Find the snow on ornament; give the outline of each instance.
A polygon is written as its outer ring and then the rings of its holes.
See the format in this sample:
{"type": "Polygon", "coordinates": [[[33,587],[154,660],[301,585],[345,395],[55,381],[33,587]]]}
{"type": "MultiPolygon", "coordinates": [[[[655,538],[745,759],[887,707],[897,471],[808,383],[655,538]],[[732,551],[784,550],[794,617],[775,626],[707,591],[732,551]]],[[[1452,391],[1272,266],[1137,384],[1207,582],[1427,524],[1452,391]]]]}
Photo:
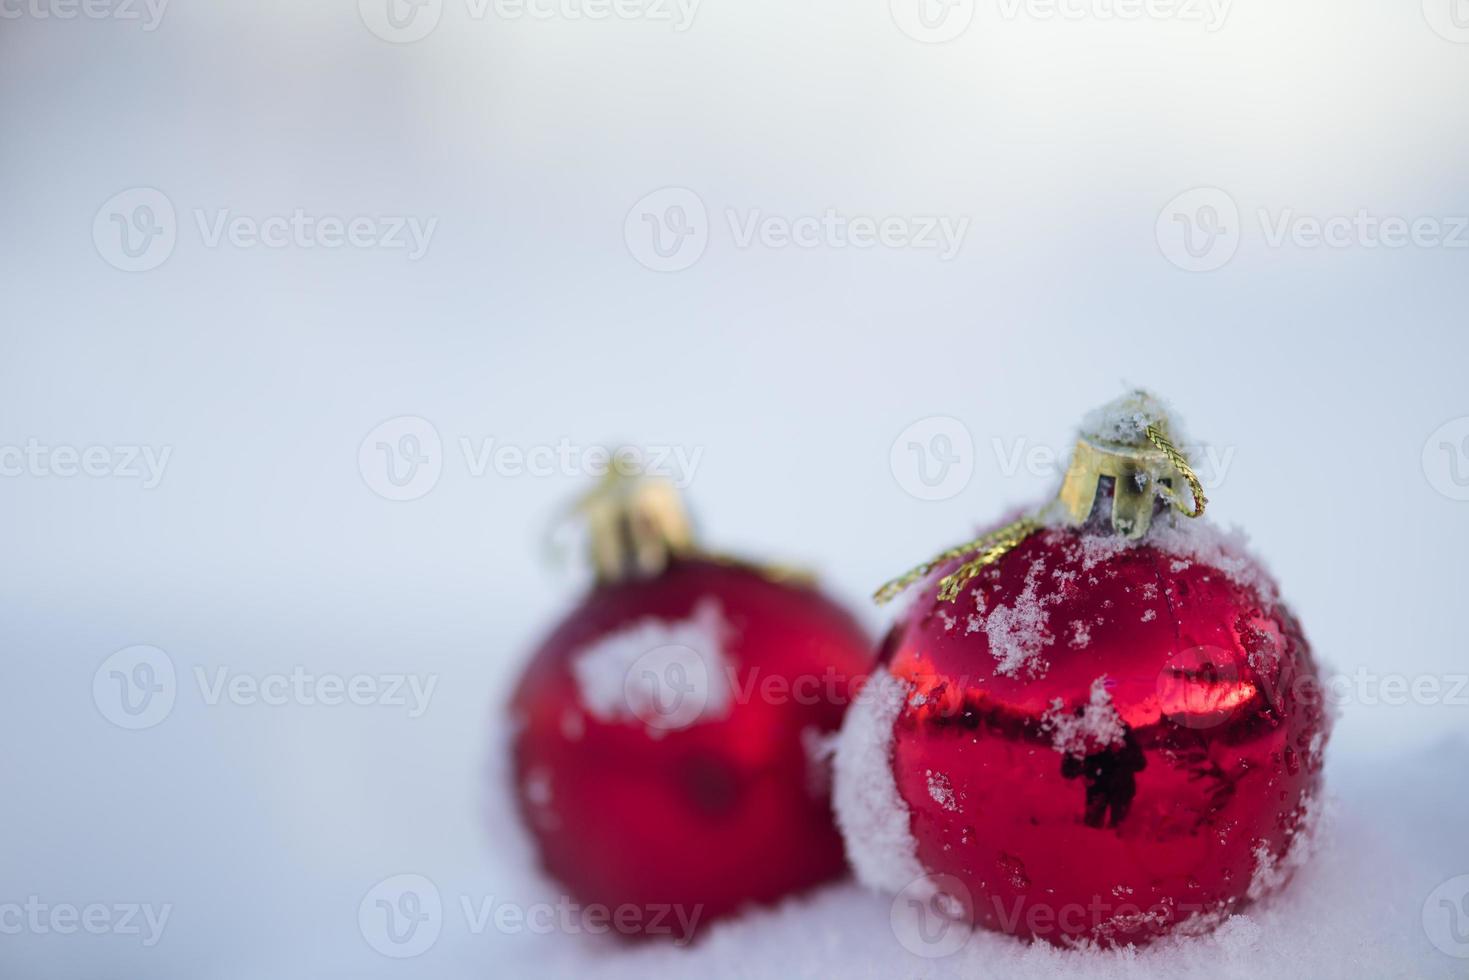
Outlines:
{"type": "Polygon", "coordinates": [[[1165,407],[1137,391],[1087,416],[1057,499],[1033,514],[953,549],[878,590],[880,602],[916,585],[916,595],[885,641],[876,674],[848,714],[836,749],[835,796],[839,820],[858,878],[883,891],[930,897],[934,909],[991,929],[1058,944],[1141,945],[1164,934],[1204,932],[1281,885],[1306,858],[1321,787],[1322,754],[1329,727],[1316,664],[1299,624],[1240,535],[1222,533],[1204,519],[1204,491],[1175,444],[1165,407]]]}
{"type": "Polygon", "coordinates": [[[748,904],[770,902],[844,874],[843,845],[830,808],[830,746],[855,688],[872,665],[871,642],[851,617],[798,576],[710,554],[696,547],[681,503],[668,483],[614,474],[581,503],[598,580],[533,655],[509,706],[516,728],[512,749],[516,801],[544,866],[585,909],[606,909],[613,932],[623,936],[687,938],[682,922],[701,927],[748,904]]]}

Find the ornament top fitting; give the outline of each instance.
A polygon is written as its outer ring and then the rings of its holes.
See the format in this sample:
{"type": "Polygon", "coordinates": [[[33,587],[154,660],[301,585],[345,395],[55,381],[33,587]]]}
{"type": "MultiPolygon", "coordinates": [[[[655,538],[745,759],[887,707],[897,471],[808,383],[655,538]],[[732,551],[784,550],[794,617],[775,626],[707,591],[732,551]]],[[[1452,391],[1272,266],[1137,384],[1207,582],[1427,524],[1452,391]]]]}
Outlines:
{"type": "Polygon", "coordinates": [[[1088,414],[1082,422],[1073,454],[1055,503],[1060,522],[1079,527],[1091,520],[1105,479],[1112,489],[1110,506],[1101,508],[1103,516],[1109,511],[1112,530],[1133,541],[1146,534],[1158,503],[1171,504],[1190,517],[1201,516],[1207,503],[1199,481],[1174,443],[1166,407],[1148,392],[1136,390],[1088,414]],[[1186,506],[1176,484],[1179,476],[1188,484],[1192,502],[1186,506]]]}
{"type": "Polygon", "coordinates": [[[659,575],[675,557],[691,554],[695,547],[691,522],[678,492],[670,482],[642,474],[628,474],[612,466],[599,484],[580,501],[575,509],[585,522],[592,562],[598,580],[604,582],[659,575]]]}
{"type": "Polygon", "coordinates": [[[1086,415],[1080,427],[1077,444],[1057,498],[1034,514],[1022,517],[978,538],[949,549],[878,588],[873,597],[879,603],[886,603],[945,563],[962,558],[968,559],[939,581],[938,600],[951,603],[983,568],[993,565],[1043,527],[1061,525],[1080,527],[1094,521],[1109,520],[1112,530],[1129,540],[1141,539],[1151,525],[1155,509],[1170,504],[1190,519],[1202,516],[1207,503],[1201,484],[1184,455],[1174,446],[1166,408],[1156,397],[1138,389],[1086,415]],[[1188,484],[1191,499],[1187,502],[1175,488],[1178,477],[1188,484]],[[1112,490],[1110,498],[1103,491],[1104,485],[1112,490]]]}

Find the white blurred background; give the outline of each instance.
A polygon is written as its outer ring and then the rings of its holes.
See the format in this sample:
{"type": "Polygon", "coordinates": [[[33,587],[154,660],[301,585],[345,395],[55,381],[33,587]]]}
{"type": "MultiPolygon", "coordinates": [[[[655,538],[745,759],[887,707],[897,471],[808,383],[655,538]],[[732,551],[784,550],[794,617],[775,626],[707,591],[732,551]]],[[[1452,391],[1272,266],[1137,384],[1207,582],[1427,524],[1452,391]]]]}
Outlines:
{"type": "MultiPolygon", "coordinates": [[[[5,514],[0,631],[0,903],[171,905],[162,938],[25,928],[0,933],[0,975],[20,977],[509,976],[549,966],[549,945],[485,936],[399,963],[376,954],[357,927],[358,901],[384,876],[420,872],[449,894],[535,895],[524,845],[495,817],[495,733],[508,687],[529,648],[576,596],[575,574],[545,563],[541,535],[591,478],[582,451],[620,441],[680,450],[705,539],[722,548],[807,563],[878,632],[885,619],[865,598],[877,583],[1048,488],[1080,414],[1136,383],[1169,398],[1211,458],[1211,515],[1249,530],[1332,672],[1369,677],[1337,725],[1328,774],[1349,803],[1405,759],[1464,758],[1469,732],[1462,613],[1469,539],[1469,333],[1467,329],[1469,9],[1462,0],[1407,2],[996,0],[835,2],[619,0],[619,6],[379,0],[322,4],[3,0],[0,23],[0,278],[0,506],[5,514]],[[312,674],[437,677],[421,717],[393,705],[209,703],[195,677],[286,675],[312,674]],[[93,684],[111,654],[139,644],[161,649],[177,672],[172,710],[136,731],[112,723],[93,684]],[[431,459],[416,485],[397,489],[359,448],[386,419],[431,459]],[[570,447],[542,476],[481,455],[487,447],[570,447]],[[1395,703],[1372,685],[1388,675],[1439,680],[1441,695],[1395,703]]],[[[1413,866],[1410,896],[1469,869],[1469,849],[1455,837],[1413,866]]],[[[1456,965],[1418,932],[1411,905],[1403,950],[1442,972],[1456,965]]]]}

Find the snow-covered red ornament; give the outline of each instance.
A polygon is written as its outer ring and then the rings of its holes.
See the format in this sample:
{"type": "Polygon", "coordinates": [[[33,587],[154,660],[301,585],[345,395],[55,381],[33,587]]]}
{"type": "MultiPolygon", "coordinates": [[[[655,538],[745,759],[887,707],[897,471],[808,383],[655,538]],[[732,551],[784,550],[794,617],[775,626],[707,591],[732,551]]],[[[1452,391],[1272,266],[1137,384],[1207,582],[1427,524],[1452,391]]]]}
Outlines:
{"type": "Polygon", "coordinates": [[[879,666],[845,722],[836,757],[836,804],[855,872],[869,885],[926,899],[941,913],[1014,935],[1062,944],[1139,945],[1166,933],[1204,931],[1277,886],[1305,859],[1319,799],[1323,751],[1329,727],[1315,662],[1299,624],[1239,535],[1222,533],[1200,518],[1206,502],[1199,483],[1172,441],[1165,410],[1139,391],[1088,415],[1058,498],[1043,510],[942,555],[879,592],[884,599],[921,580],[921,589],[884,644],[879,666]]]}
{"type": "Polygon", "coordinates": [[[841,875],[847,866],[831,809],[829,743],[872,660],[872,643],[850,615],[797,576],[712,555],[696,549],[680,502],[669,485],[644,478],[613,478],[583,503],[599,580],[534,654],[514,694],[510,710],[517,728],[512,750],[517,803],[538,847],[542,865],[584,909],[605,911],[607,932],[687,940],[689,931],[752,903],[767,903],[841,875]]]}

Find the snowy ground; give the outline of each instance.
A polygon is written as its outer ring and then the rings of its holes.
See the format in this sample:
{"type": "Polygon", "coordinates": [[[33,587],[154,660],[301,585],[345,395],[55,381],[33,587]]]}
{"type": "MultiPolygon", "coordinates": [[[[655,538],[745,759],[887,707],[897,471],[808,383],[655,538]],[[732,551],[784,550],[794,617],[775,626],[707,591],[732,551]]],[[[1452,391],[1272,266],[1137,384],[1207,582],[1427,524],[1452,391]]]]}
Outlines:
{"type": "MultiPolygon", "coordinates": [[[[1412,758],[1331,767],[1328,776],[1335,794],[1315,859],[1282,895],[1232,919],[1210,937],[1172,941],[1140,952],[1077,952],[1024,944],[999,935],[975,931],[951,954],[949,942],[918,942],[901,906],[848,882],[723,925],[690,948],[623,948],[610,942],[557,936],[521,943],[457,933],[450,913],[442,940],[468,978],[477,975],[475,963],[515,963],[538,974],[563,976],[744,978],[909,977],[940,978],[1040,978],[1061,975],[1086,978],[1461,977],[1469,973],[1469,960],[1450,957],[1432,944],[1425,929],[1424,902],[1441,882],[1469,869],[1469,838],[1462,826],[1469,793],[1461,776],[1469,744],[1448,741],[1412,758]]],[[[1469,955],[1469,913],[1455,923],[1463,940],[1454,944],[1445,911],[1435,906],[1428,922],[1437,937],[1462,955],[1469,955]]],[[[1458,900],[1469,894],[1468,879],[1451,894],[1458,900]]]]}
{"type": "MultiPolygon", "coordinates": [[[[150,947],[135,935],[0,934],[0,974],[8,977],[297,978],[553,976],[744,978],[907,977],[1464,977],[1469,962],[1444,952],[1469,953],[1463,926],[1437,900],[1462,901],[1467,889],[1434,892],[1444,881],[1469,872],[1469,837],[1462,828],[1469,796],[1462,774],[1469,741],[1457,735],[1408,752],[1370,753],[1367,709],[1345,709],[1328,756],[1327,783],[1333,799],[1317,856],[1285,892],[1211,935],[1132,952],[1088,954],[1033,947],[993,934],[973,934],[951,955],[925,959],[904,946],[913,924],[891,900],[847,882],[719,925],[690,947],[625,946],[607,937],[497,925],[483,911],[557,904],[557,888],[537,874],[524,836],[507,810],[492,717],[513,663],[475,658],[473,639],[425,633],[424,667],[444,670],[431,710],[412,720],[401,710],[206,705],[187,678],[218,657],[206,648],[194,664],[180,652],[194,643],[265,650],[274,638],[288,648],[261,653],[258,670],[290,661],[325,636],[311,626],[218,637],[206,608],[193,629],[170,640],[181,679],[172,716],[150,730],[124,733],[100,717],[88,694],[94,662],[52,663],[35,644],[38,624],[25,615],[0,638],[22,654],[13,664],[13,691],[44,689],[45,697],[13,701],[4,718],[11,734],[0,810],[9,838],[0,902],[149,903],[171,907],[162,937],[150,947]],[[359,909],[383,882],[403,875],[422,875],[440,898],[440,910],[410,959],[380,955],[381,937],[359,923],[359,909]],[[57,779],[69,759],[79,778],[57,779]]],[[[66,649],[93,647],[119,625],[105,615],[97,622],[55,620],[40,632],[66,649]]],[[[352,657],[364,665],[382,664],[384,655],[363,633],[352,657]]],[[[416,613],[385,611],[389,631],[407,630],[416,613]]]]}

